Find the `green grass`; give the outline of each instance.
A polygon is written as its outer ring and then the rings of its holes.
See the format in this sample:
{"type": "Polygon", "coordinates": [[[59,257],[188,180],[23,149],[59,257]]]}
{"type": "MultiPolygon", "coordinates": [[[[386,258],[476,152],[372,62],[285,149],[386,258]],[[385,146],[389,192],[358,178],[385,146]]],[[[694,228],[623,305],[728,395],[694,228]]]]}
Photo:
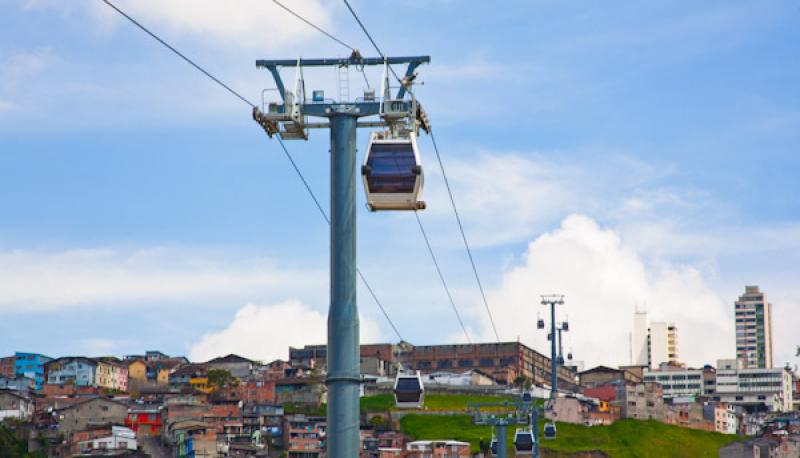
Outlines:
{"type": "MultiPolygon", "coordinates": [[[[513,398],[501,396],[456,395],[442,395],[430,394],[425,396],[424,410],[429,411],[457,411],[466,412],[467,403],[492,402],[498,402],[509,401],[513,398]]],[[[390,410],[395,410],[394,403],[394,396],[390,393],[361,397],[361,410],[369,413],[386,412],[390,410]]]]}
{"type": "MultiPolygon", "coordinates": [[[[573,452],[599,450],[613,457],[716,457],[721,446],[739,439],[733,436],[678,427],[654,421],[621,420],[610,426],[589,427],[562,423],[558,423],[558,438],[554,440],[543,440],[541,446],[565,456],[573,452]]],[[[434,416],[409,414],[401,419],[402,432],[416,440],[433,439],[452,439],[470,442],[472,451],[478,451],[481,439],[488,441],[491,437],[490,427],[481,427],[473,425],[469,416],[461,415],[434,416]]],[[[508,445],[512,447],[514,429],[508,428],[508,445]]],[[[540,421],[540,437],[543,424],[540,421]]]]}

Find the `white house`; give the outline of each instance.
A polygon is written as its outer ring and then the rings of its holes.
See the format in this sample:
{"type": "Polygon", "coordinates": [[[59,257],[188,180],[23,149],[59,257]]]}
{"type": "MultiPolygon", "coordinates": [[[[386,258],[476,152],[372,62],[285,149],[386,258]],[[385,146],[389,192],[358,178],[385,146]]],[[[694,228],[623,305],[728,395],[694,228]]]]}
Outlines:
{"type": "Polygon", "coordinates": [[[119,426],[112,426],[112,432],[110,436],[96,438],[85,443],[87,448],[105,450],[137,450],[137,444],[136,435],[134,431],[128,428],[119,426]]]}
{"type": "Polygon", "coordinates": [[[30,399],[14,391],[8,390],[0,390],[0,421],[1,421],[7,418],[16,418],[24,421],[28,421],[32,418],[34,411],[34,402],[30,399]]]}

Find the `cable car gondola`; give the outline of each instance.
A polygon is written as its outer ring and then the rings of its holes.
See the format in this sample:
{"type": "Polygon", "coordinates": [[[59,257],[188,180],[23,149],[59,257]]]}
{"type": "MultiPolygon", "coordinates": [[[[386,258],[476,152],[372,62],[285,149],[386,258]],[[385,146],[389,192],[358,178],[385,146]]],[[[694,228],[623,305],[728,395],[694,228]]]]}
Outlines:
{"type": "Polygon", "coordinates": [[[566,321],[562,323],[562,330],[565,331],[569,331],[569,325],[567,321],[566,321]]]}
{"type": "Polygon", "coordinates": [[[415,132],[409,132],[407,137],[393,137],[389,131],[382,132],[372,132],[362,167],[362,176],[366,194],[367,205],[370,211],[391,210],[420,210],[425,208],[425,203],[419,200],[423,189],[423,177],[422,170],[415,132]]]}
{"type": "Polygon", "coordinates": [[[544,424],[544,438],[547,439],[555,439],[557,434],[557,431],[555,423],[551,422],[544,424]]]}
{"type": "Polygon", "coordinates": [[[544,329],[545,327],[545,323],[543,318],[537,316],[537,328],[540,329],[544,329]]]}
{"type": "Polygon", "coordinates": [[[493,432],[491,443],[490,441],[490,452],[492,456],[497,456],[498,454],[498,449],[499,451],[497,437],[496,437],[493,432]]]}
{"type": "Polygon", "coordinates": [[[517,429],[515,435],[514,439],[514,443],[515,451],[517,455],[532,455],[534,447],[535,441],[534,435],[531,430],[523,429],[517,429]]]}
{"type": "Polygon", "coordinates": [[[415,373],[404,373],[399,372],[396,378],[394,386],[394,394],[397,408],[422,408],[424,401],[424,386],[419,371],[415,373]]]}

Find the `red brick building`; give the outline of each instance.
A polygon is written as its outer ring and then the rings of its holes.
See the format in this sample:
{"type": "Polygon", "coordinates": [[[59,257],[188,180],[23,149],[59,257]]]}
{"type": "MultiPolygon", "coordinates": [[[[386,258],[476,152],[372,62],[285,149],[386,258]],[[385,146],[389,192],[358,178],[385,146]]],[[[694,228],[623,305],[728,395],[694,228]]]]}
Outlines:
{"type": "Polygon", "coordinates": [[[15,378],[15,356],[6,357],[0,358],[0,377],[11,378],[15,378]]]}

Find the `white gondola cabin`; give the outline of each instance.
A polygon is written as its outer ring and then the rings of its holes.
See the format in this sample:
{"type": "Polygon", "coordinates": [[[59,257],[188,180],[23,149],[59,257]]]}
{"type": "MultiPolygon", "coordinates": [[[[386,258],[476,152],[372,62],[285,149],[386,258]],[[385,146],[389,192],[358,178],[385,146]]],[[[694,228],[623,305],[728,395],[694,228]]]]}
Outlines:
{"type": "Polygon", "coordinates": [[[498,445],[498,441],[495,435],[493,433],[492,439],[490,443],[490,452],[492,456],[497,456],[498,454],[499,447],[498,445]]]}
{"type": "Polygon", "coordinates": [[[517,455],[532,455],[533,453],[535,442],[534,434],[531,430],[523,429],[517,429],[514,438],[514,443],[515,451],[517,455]]]}
{"type": "Polygon", "coordinates": [[[390,210],[419,210],[425,208],[425,203],[419,200],[423,189],[423,174],[417,145],[416,136],[413,132],[409,132],[407,137],[392,137],[389,132],[372,132],[362,167],[362,176],[366,194],[367,206],[371,211],[390,210]]]}
{"type": "Polygon", "coordinates": [[[544,425],[544,438],[547,439],[555,439],[557,434],[557,431],[555,423],[549,422],[544,425]]]}
{"type": "Polygon", "coordinates": [[[398,408],[421,408],[424,403],[424,387],[422,378],[419,372],[413,373],[404,373],[400,372],[395,379],[394,389],[395,403],[398,408]]]}

